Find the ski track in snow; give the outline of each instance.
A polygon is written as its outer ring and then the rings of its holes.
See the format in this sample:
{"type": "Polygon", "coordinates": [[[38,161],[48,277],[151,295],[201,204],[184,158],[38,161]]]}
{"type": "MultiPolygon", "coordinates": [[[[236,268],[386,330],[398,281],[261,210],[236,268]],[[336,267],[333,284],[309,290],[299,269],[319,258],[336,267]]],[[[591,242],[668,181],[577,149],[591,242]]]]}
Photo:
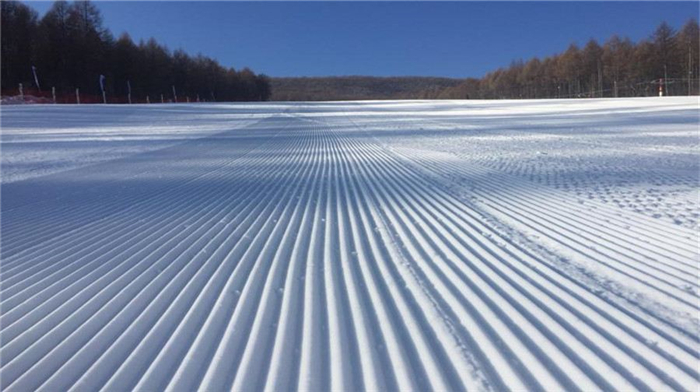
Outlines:
{"type": "MultiPolygon", "coordinates": [[[[695,391],[700,387],[698,248],[697,230],[592,198],[581,201],[579,196],[484,160],[454,152],[475,137],[488,137],[497,123],[510,130],[528,120],[525,136],[543,116],[557,116],[562,128],[583,117],[590,126],[603,112],[610,123],[640,113],[655,114],[646,123],[661,141],[665,124],[673,124],[673,132],[697,133],[697,98],[616,100],[314,103],[212,105],[56,106],[3,107],[3,177],[0,297],[0,389],[9,391],[148,390],[467,390],[590,391],[594,390],[695,391]],[[110,155],[116,133],[132,146],[110,155]],[[445,146],[439,132],[444,129],[455,144],[445,146]],[[68,146],[78,153],[69,157],[59,150],[68,146]],[[141,146],[158,137],[169,142],[141,146]],[[431,127],[438,135],[420,132],[431,127]]],[[[698,184],[680,175],[679,182],[697,192],[698,184]]],[[[680,154],[698,156],[698,151],[683,145],[680,154]]]]}

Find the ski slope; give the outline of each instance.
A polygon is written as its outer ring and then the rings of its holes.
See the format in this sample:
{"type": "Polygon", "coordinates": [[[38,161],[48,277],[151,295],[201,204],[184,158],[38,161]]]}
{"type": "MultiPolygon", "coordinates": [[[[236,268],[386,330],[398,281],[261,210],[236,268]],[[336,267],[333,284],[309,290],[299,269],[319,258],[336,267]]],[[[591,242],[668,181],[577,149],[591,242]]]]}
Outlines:
{"type": "Polygon", "coordinates": [[[514,101],[388,101],[378,102],[57,106],[47,105],[2,107],[2,167],[0,297],[0,387],[3,391],[164,390],[287,390],[696,391],[700,387],[698,241],[700,147],[698,98],[670,98],[514,101]]]}

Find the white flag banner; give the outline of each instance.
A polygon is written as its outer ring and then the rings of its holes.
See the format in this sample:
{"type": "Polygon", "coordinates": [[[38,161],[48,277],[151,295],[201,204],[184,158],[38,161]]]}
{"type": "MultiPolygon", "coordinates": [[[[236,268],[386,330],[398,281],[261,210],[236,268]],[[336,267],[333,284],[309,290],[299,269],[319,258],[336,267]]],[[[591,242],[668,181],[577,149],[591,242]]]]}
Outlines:
{"type": "Polygon", "coordinates": [[[131,96],[131,88],[130,81],[127,80],[128,96],[128,103],[130,104],[132,103],[131,96]]]}
{"type": "Polygon", "coordinates": [[[36,67],[35,66],[31,66],[36,86],[40,91],[41,89],[38,79],[36,71],[36,67]]]}

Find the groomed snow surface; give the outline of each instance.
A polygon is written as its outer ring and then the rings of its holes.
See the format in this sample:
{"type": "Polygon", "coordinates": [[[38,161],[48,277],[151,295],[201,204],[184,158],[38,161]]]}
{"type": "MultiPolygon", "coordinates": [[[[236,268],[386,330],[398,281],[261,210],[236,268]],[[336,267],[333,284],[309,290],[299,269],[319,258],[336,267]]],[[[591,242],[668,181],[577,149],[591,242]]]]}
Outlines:
{"type": "Polygon", "coordinates": [[[2,107],[2,247],[0,321],[0,390],[43,391],[340,390],[697,391],[700,386],[698,246],[700,137],[698,97],[611,100],[449,101],[82,106],[38,105],[2,107]]]}

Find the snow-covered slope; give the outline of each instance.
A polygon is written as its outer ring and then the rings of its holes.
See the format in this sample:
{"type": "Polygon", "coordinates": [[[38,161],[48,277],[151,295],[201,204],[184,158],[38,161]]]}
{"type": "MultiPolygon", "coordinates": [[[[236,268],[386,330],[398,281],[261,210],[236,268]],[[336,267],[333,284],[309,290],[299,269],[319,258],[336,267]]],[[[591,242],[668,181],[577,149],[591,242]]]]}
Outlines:
{"type": "Polygon", "coordinates": [[[0,389],[5,390],[369,390],[696,390],[700,387],[698,247],[698,97],[613,100],[504,101],[92,106],[22,106],[2,108],[2,181],[0,297],[0,389]]]}

